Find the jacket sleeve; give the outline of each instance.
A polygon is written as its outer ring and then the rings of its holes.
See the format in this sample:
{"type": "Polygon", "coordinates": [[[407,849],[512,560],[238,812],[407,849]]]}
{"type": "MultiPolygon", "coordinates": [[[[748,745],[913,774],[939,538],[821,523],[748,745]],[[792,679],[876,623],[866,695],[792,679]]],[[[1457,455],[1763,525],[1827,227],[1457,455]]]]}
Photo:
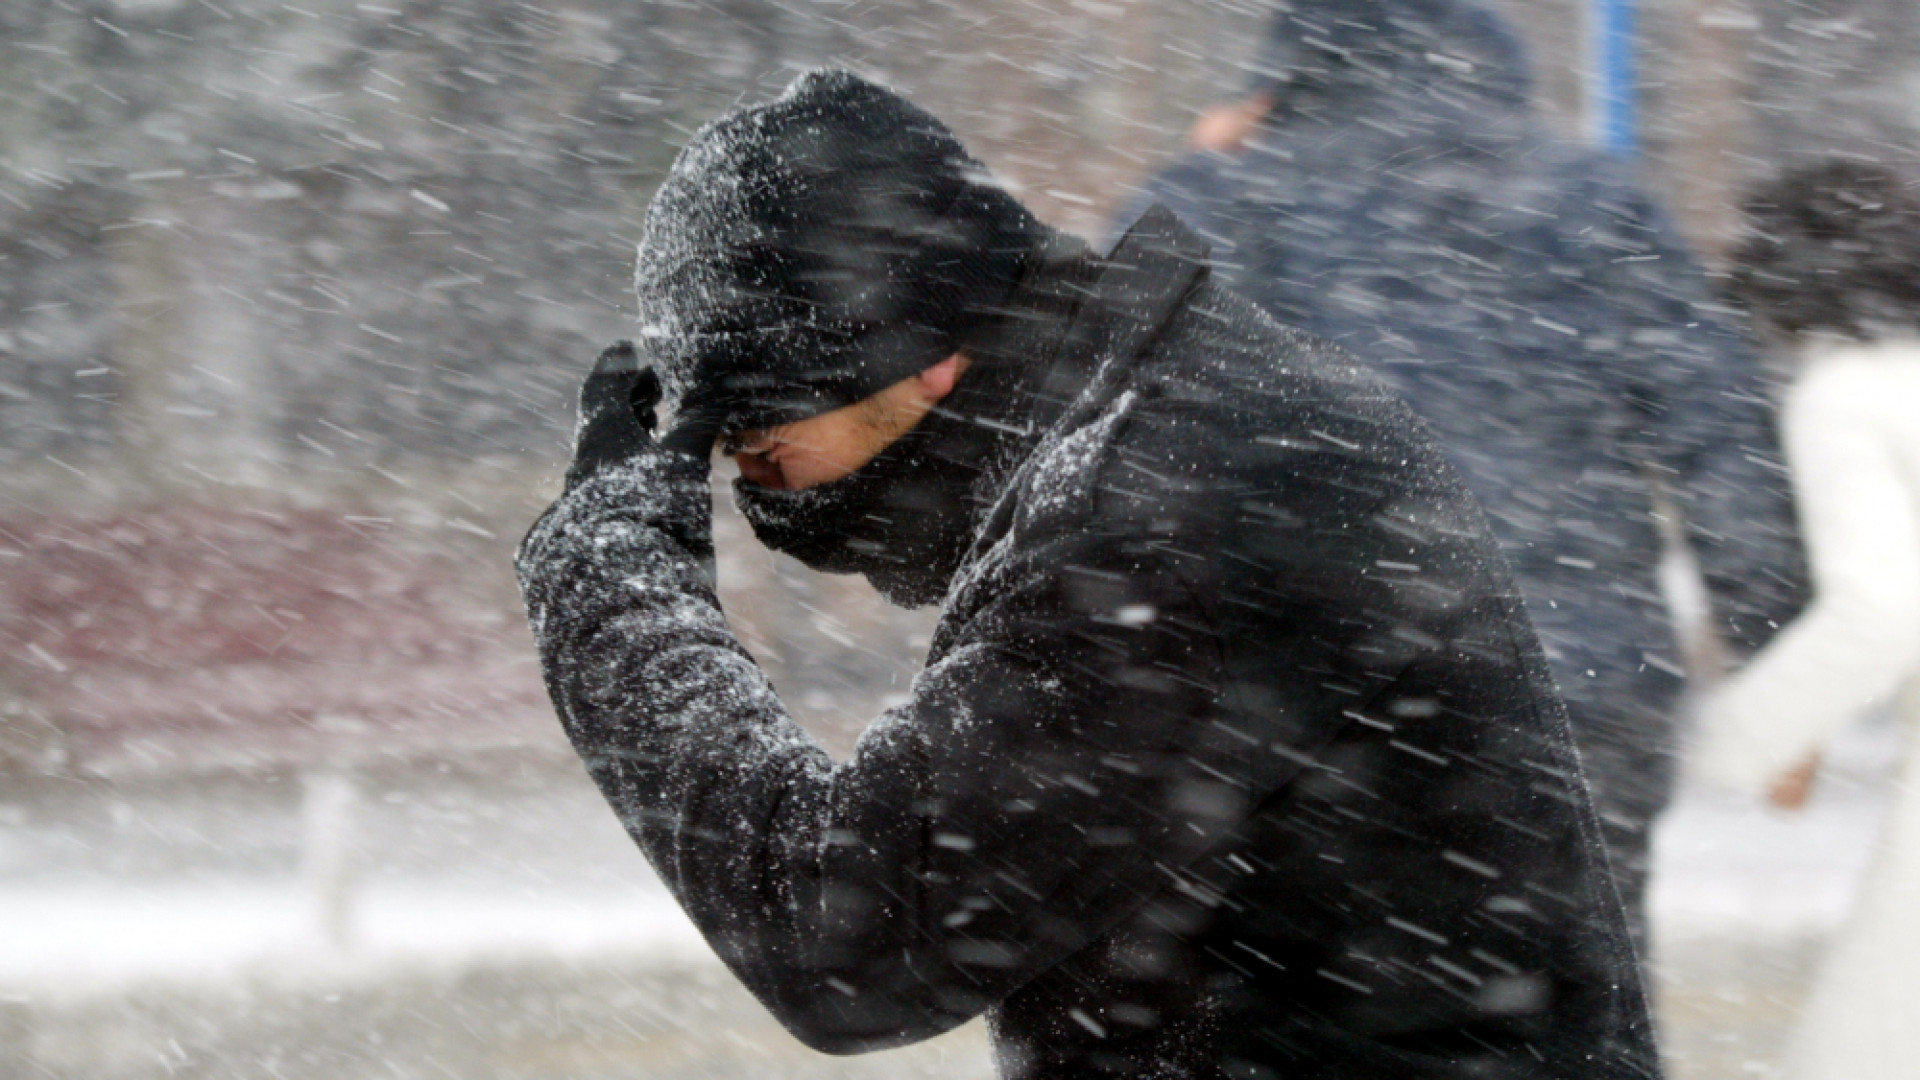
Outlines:
{"type": "Polygon", "coordinates": [[[923,1039],[966,1021],[1106,931],[1152,894],[1179,882],[1179,873],[1244,807],[1237,789],[1217,781],[1226,751],[1203,746],[1215,644],[1173,575],[1086,530],[1010,539],[990,554],[999,584],[957,624],[942,624],[935,659],[916,681],[911,701],[874,722],[849,762],[837,765],[788,717],[767,680],[732,634],[697,561],[648,521],[643,474],[616,467],[569,492],[536,525],[519,554],[520,577],[551,697],[588,770],[645,854],[723,960],[797,1038],[824,1052],[854,1052],[923,1039]]]}
{"type": "Polygon", "coordinates": [[[1785,466],[1777,438],[1774,401],[1757,359],[1723,311],[1708,301],[1699,270],[1657,207],[1638,196],[1595,200],[1611,223],[1599,245],[1608,257],[1608,269],[1598,274],[1611,302],[1625,306],[1620,344],[1640,429],[1627,435],[1641,461],[1653,470],[1682,515],[1688,546],[1700,566],[1720,635],[1743,654],[1758,649],[1797,613],[1806,597],[1806,568],[1785,466]]]}
{"type": "Polygon", "coordinates": [[[1812,562],[1817,597],[1807,611],[1714,697],[1703,712],[1697,763],[1700,773],[1729,786],[1755,791],[1803,760],[1848,721],[1895,692],[1920,654],[1920,527],[1911,490],[1884,436],[1856,413],[1856,397],[1875,393],[1871,382],[1857,383],[1816,369],[1788,401],[1785,431],[1812,562]]]}

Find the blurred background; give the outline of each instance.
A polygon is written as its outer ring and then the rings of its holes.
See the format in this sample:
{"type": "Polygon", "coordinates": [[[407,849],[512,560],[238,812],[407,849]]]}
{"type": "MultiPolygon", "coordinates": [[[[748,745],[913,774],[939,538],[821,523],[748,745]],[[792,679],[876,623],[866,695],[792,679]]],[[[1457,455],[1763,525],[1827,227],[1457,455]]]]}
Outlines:
{"type": "MultiPolygon", "coordinates": [[[[1274,5],[1266,0],[128,0],[0,1],[0,1077],[984,1077],[992,1074],[977,1024],[923,1047],[851,1060],[814,1056],[778,1030],[714,962],[588,784],[547,707],[511,577],[511,547],[559,486],[577,380],[601,344],[630,332],[632,249],[650,192],[693,129],[734,103],[768,97],[801,69],[833,61],[882,78],[942,116],[1051,223],[1098,238],[1144,176],[1173,158],[1196,111],[1234,92],[1274,5]]],[[[1742,188],[1794,162],[1840,153],[1909,166],[1920,129],[1920,8],[1906,0],[1639,0],[1628,70],[1605,58],[1603,10],[1625,0],[1507,0],[1497,4],[1529,41],[1546,122],[1562,136],[1618,145],[1711,266],[1728,250],[1742,188]],[[1631,131],[1608,126],[1621,84],[1634,91],[1631,131]]],[[[1884,793],[1893,732],[1868,723],[1835,753],[1810,810],[1788,819],[1730,797],[1686,791],[1662,827],[1654,897],[1658,993],[1675,1075],[1690,1078],[1766,1075],[1804,989],[1810,958],[1846,911],[1884,793]]],[[[860,581],[814,576],[758,547],[723,497],[718,506],[722,593],[731,619],[796,711],[836,754],[907,685],[927,644],[932,615],[886,609],[860,581]]]]}

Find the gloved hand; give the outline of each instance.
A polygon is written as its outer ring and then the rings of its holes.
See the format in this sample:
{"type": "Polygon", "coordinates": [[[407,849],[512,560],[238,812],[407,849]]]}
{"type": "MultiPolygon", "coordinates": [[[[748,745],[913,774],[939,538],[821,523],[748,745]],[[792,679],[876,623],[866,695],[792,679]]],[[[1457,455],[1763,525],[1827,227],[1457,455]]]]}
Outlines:
{"type": "Polygon", "coordinates": [[[622,340],[604,349],[581,388],[574,460],[566,478],[569,490],[609,465],[625,462],[653,448],[697,458],[703,465],[708,462],[717,434],[718,411],[697,406],[684,410],[673,428],[657,440],[653,436],[661,393],[660,379],[650,366],[643,365],[632,342],[622,340]]]}
{"type": "Polygon", "coordinates": [[[615,469],[624,475],[603,485],[609,495],[638,511],[642,521],[661,530],[702,561],[712,580],[711,518],[709,477],[712,448],[717,434],[717,413],[711,409],[683,409],[673,428],[657,439],[655,411],[661,399],[660,380],[629,341],[618,342],[603,351],[582,386],[574,458],[565,480],[568,494],[615,469]]]}

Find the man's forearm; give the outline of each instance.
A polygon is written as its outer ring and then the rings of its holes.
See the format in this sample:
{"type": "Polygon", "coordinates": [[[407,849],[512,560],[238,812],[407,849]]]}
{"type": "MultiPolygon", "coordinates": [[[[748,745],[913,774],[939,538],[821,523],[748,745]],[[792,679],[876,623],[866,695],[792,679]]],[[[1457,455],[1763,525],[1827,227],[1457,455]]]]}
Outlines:
{"type": "Polygon", "coordinates": [[[912,789],[912,777],[897,769],[881,770],[885,782],[857,785],[869,814],[836,814],[833,763],[786,713],[764,675],[732,634],[698,559],[649,521],[636,485],[645,479],[618,468],[595,477],[564,496],[528,536],[519,558],[520,577],[551,697],[573,744],[610,805],[717,953],[792,1032],[818,1048],[845,1050],[923,1037],[961,1022],[986,1003],[954,1009],[935,1002],[900,964],[910,902],[890,915],[850,901],[865,893],[897,900],[915,875],[914,859],[900,845],[916,847],[920,829],[889,785],[912,789]],[[878,869],[841,866],[849,853],[833,846],[834,838],[855,832],[887,854],[878,869]],[[862,992],[855,999],[830,989],[835,984],[862,992]]]}
{"type": "Polygon", "coordinates": [[[692,477],[657,477],[637,468],[608,469],[570,491],[537,523],[520,550],[517,568],[550,694],[572,743],[665,877],[675,881],[674,819],[678,814],[669,797],[703,735],[717,728],[736,733],[785,720],[771,688],[731,633],[698,557],[661,526],[663,504],[697,498],[691,490],[663,500],[648,487],[692,477]]]}

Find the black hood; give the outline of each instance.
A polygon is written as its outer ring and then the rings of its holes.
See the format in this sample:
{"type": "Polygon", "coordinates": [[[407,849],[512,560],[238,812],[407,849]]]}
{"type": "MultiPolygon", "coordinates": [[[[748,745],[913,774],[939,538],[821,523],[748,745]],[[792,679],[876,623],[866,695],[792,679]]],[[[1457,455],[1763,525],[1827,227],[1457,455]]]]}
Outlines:
{"type": "Polygon", "coordinates": [[[700,408],[723,433],[775,425],[841,408],[940,362],[1001,305],[1051,232],[1006,191],[941,122],[893,92],[846,72],[829,70],[804,74],[776,101],[732,111],[701,130],[683,151],[648,208],[636,269],[641,344],[662,379],[670,412],[700,408]]]}
{"type": "Polygon", "coordinates": [[[1357,113],[1388,112],[1404,119],[1439,124],[1466,121],[1485,123],[1487,111],[1524,113],[1532,89],[1523,45],[1498,17],[1464,0],[1286,0],[1254,62],[1249,90],[1275,98],[1275,121],[1328,106],[1347,118],[1357,113]]]}

